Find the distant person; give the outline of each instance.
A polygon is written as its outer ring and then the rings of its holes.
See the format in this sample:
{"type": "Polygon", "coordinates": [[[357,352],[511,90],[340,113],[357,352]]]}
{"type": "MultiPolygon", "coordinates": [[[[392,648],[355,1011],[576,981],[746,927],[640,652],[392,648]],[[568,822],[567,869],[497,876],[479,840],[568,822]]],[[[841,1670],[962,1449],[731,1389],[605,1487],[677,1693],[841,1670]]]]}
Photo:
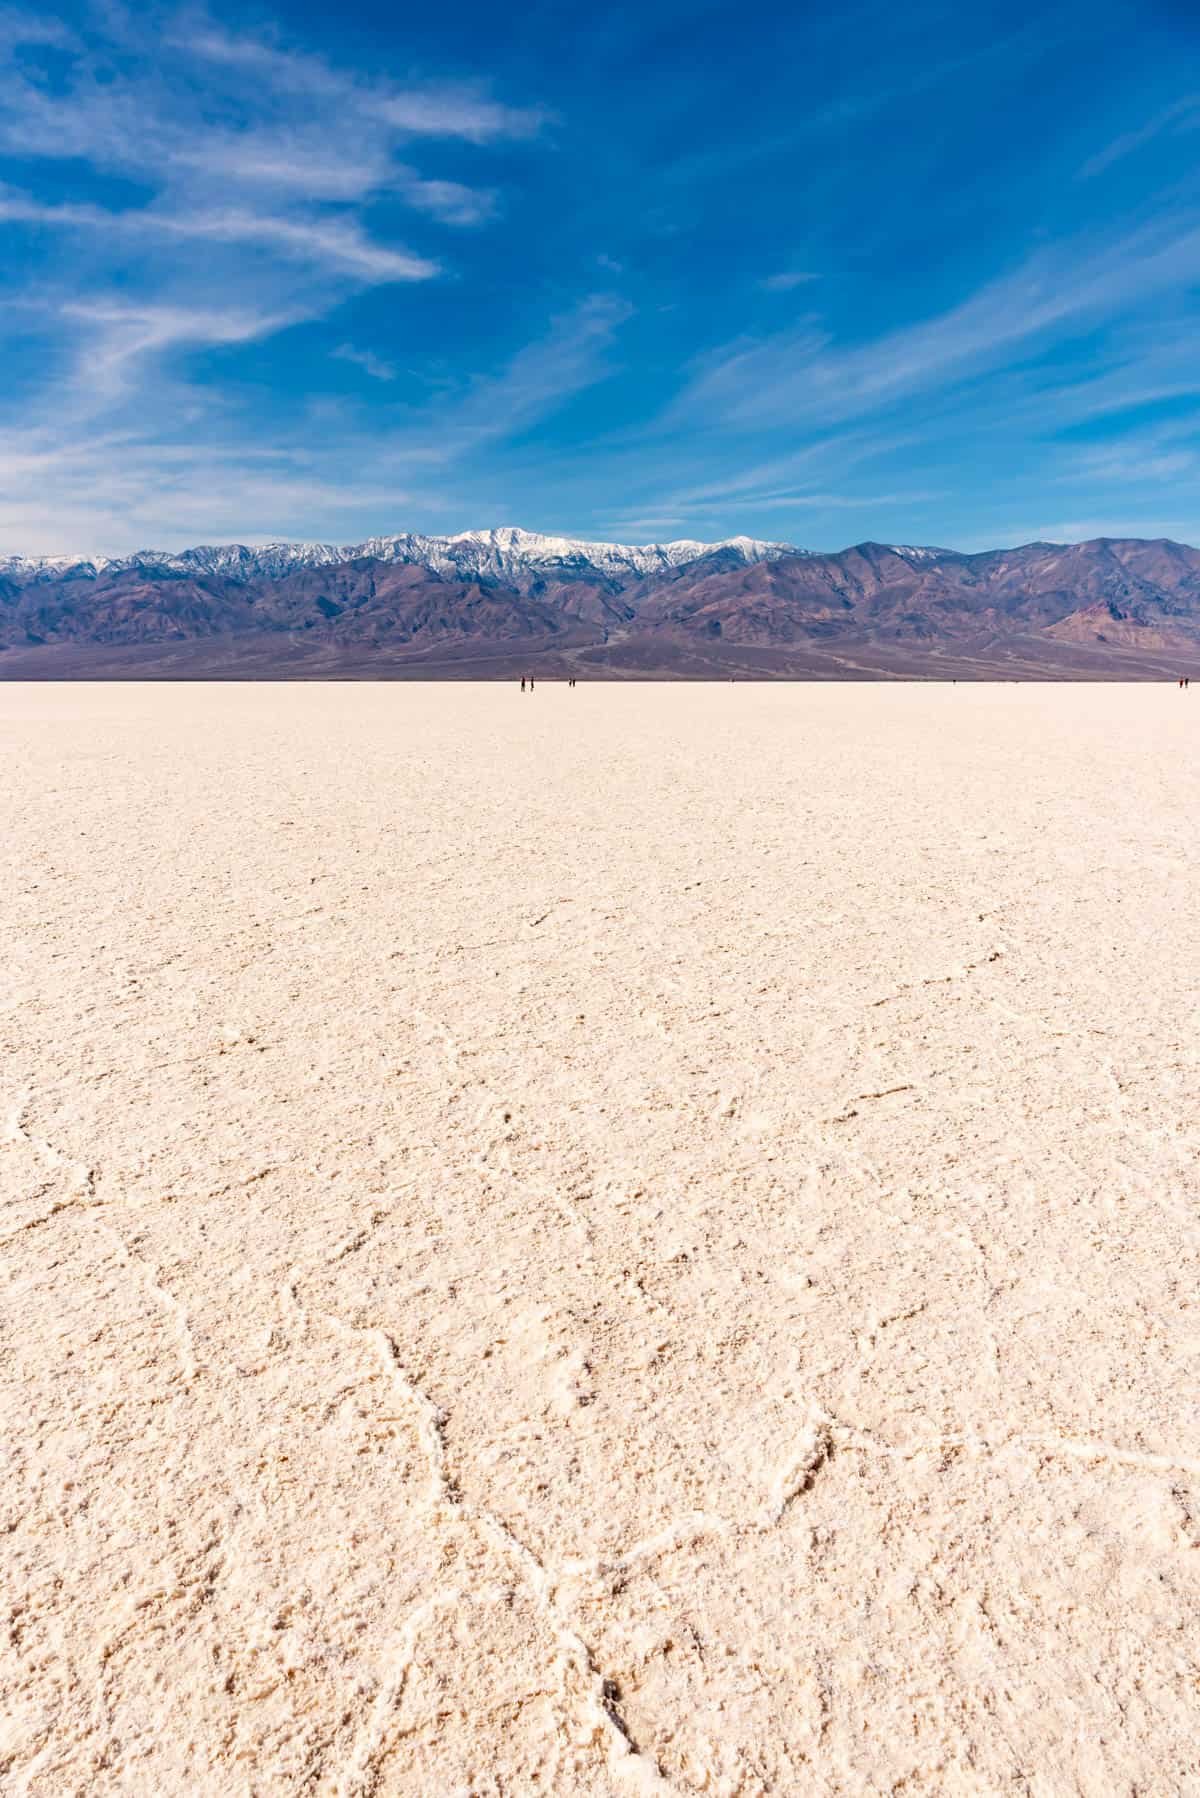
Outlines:
{"type": "Polygon", "coordinates": [[[522,675],[520,684],[521,692],[524,693],[526,689],[526,684],[525,677],[522,675]]]}

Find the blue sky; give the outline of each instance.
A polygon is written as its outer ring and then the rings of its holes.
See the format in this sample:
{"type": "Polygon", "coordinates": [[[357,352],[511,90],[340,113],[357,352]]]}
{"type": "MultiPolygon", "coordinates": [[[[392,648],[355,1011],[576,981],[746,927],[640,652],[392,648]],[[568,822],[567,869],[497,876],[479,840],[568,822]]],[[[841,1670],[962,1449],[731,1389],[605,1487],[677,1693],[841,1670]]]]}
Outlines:
{"type": "Polygon", "coordinates": [[[966,547],[1112,533],[1200,538],[1200,14],[1191,1],[847,0],[847,4],[473,4],[405,10],[386,0],[248,8],[9,7],[0,2],[0,551],[102,551],[281,536],[355,541],[374,532],[500,524],[629,541],[745,533],[827,549],[868,538],[966,547]]]}

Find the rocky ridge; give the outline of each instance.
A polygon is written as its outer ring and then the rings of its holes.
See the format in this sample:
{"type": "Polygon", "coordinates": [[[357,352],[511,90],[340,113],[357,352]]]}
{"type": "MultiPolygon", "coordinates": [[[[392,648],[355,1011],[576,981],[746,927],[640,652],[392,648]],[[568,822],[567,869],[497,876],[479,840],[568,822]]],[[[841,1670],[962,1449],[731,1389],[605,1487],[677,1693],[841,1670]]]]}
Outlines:
{"type": "Polygon", "coordinates": [[[471,665],[471,672],[508,673],[516,660],[572,658],[601,673],[713,674],[728,664],[748,674],[992,672],[1008,661],[1037,672],[1157,674],[1200,658],[1200,550],[1167,540],[1097,539],[1078,544],[1035,543],[980,553],[869,542],[824,555],[749,539],[638,546],[596,544],[504,529],[439,539],[404,533],[341,549],[325,544],[230,545],[107,561],[9,557],[0,563],[0,674],[54,673],[54,652],[105,653],[104,672],[121,672],[121,654],[135,651],[148,672],[156,649],[170,648],[178,672],[237,673],[246,655],[255,674],[296,671],[317,656],[324,674],[429,671],[431,657],[471,665]]]}

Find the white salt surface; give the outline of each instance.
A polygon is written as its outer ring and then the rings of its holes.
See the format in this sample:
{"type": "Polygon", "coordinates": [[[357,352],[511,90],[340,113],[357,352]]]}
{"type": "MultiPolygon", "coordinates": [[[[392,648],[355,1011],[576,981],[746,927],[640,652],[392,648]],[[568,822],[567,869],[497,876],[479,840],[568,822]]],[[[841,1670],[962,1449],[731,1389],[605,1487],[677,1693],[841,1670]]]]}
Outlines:
{"type": "Polygon", "coordinates": [[[1199,696],[1157,687],[553,686],[0,687],[4,1077],[0,1313],[0,1787],[12,1794],[558,1794],[1197,1793],[1200,1653],[1199,696]]]}

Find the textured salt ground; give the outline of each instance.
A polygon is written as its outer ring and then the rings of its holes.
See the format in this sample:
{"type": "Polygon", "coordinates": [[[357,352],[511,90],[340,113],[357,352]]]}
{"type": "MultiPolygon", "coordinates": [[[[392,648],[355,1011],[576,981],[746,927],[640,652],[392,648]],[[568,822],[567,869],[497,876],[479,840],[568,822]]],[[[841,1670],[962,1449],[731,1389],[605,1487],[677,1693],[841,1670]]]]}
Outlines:
{"type": "Polygon", "coordinates": [[[3,1188],[0,1302],[0,1788],[17,1794],[1062,1793],[1200,1793],[1200,1246],[1197,1235],[1199,700],[1172,687],[542,687],[524,699],[514,687],[10,687],[3,690],[3,1188]]]}

